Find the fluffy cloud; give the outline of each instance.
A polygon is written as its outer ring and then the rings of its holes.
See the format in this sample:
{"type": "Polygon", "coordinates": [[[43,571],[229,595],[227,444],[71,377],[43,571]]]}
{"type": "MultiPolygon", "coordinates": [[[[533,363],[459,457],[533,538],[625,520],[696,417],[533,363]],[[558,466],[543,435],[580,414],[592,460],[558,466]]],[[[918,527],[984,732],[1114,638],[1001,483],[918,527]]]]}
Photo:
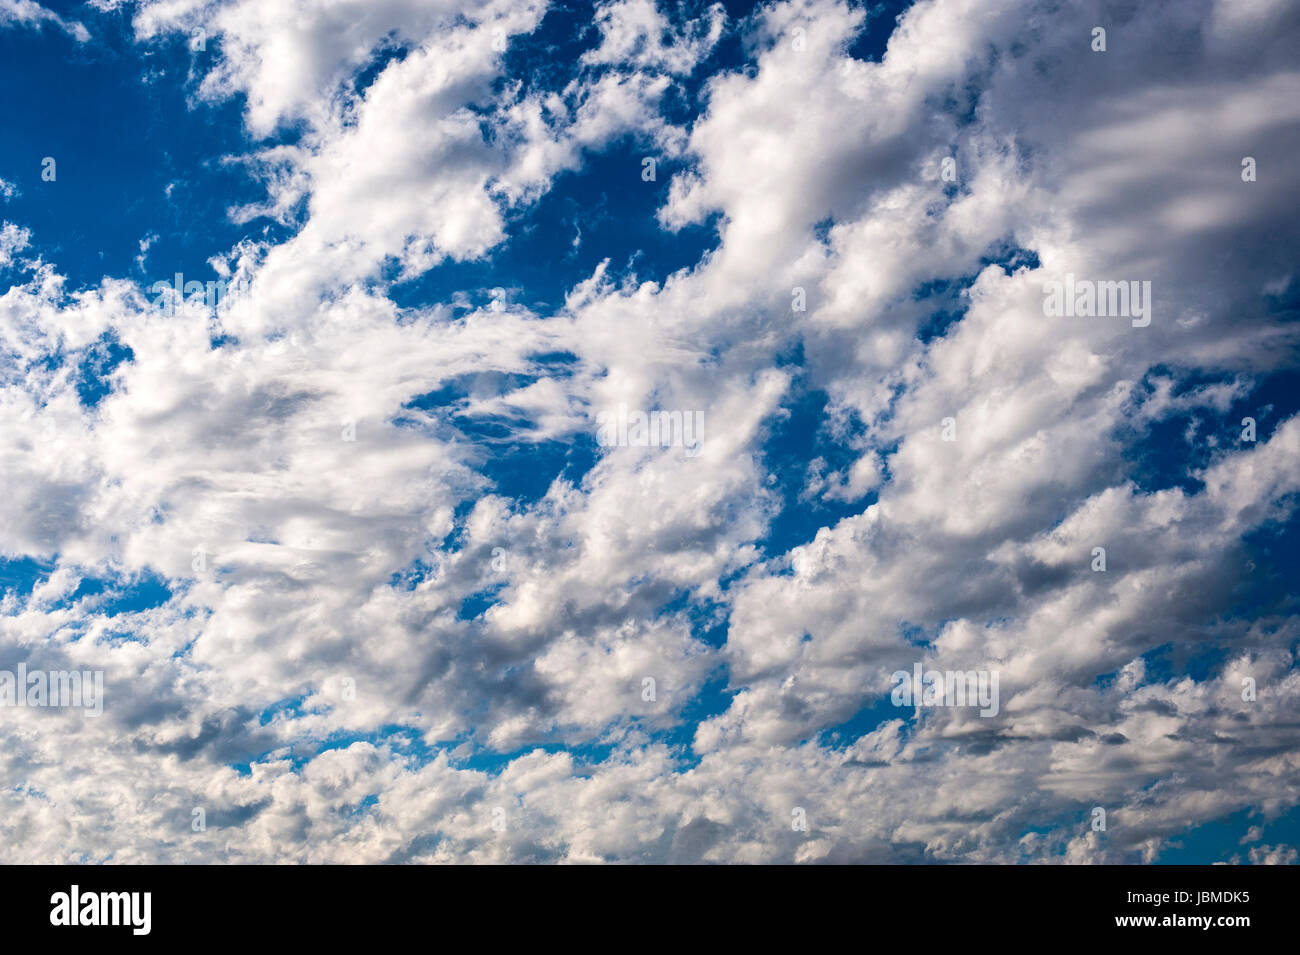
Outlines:
{"type": "MultiPolygon", "coordinates": [[[[1300,22],[1287,4],[919,1],[901,16],[879,61],[851,55],[861,31],[891,28],[831,0],[776,2],[737,22],[716,6],[686,12],[639,0],[599,3],[568,75],[549,86],[516,54],[549,28],[543,4],[166,2],[134,9],[138,42],[165,43],[201,30],[213,41],[195,105],[244,96],[249,171],[267,185],[265,201],[231,210],[236,221],[279,220],[285,240],[252,237],[215,261],[239,286],[217,309],[193,302],[168,315],[125,280],[70,294],[54,263],[21,259],[30,231],[5,223],[0,264],[18,276],[0,302],[3,555],[36,563],[38,582],[0,604],[0,660],[106,672],[105,715],[15,708],[0,759],[14,858],[23,861],[666,861],[670,862],[1151,861],[1190,826],[1251,809],[1267,823],[1296,805],[1297,637],[1292,605],[1266,596],[1250,541],[1290,522],[1300,488],[1300,420],[1262,407],[1253,443],[1230,413],[1269,376],[1295,367],[1293,224],[1288,190],[1300,135],[1300,22]],[[655,215],[664,232],[712,231],[713,248],[657,282],[607,262],[568,283],[563,307],[537,310],[472,289],[401,307],[392,285],[466,263],[494,264],[559,179],[627,138],[674,165],[655,215]],[[890,707],[891,673],[920,661],[939,670],[998,672],[1000,712],[890,707]],[[1066,277],[1151,282],[1152,322],[1045,315],[1044,284],[1066,277]],[[702,449],[597,445],[594,417],[618,406],[703,413],[702,449]],[[782,477],[783,434],[820,447],[782,477]],[[1140,466],[1152,454],[1177,462],[1177,477],[1153,483],[1140,466]],[[701,75],[725,38],[743,62],[701,75]],[[1165,649],[1208,664],[1163,673],[1165,649]],[[824,398],[810,426],[795,414],[809,395],[824,398]],[[1095,25],[1108,29],[1106,53],[1089,48],[1095,25]],[[1092,807],[1106,808],[1108,830],[1090,831],[1092,807]]],[[[1241,850],[1251,862],[1294,862],[1295,849],[1269,842],[1241,850]]],[[[631,156],[624,189],[644,186],[631,156]]]]}

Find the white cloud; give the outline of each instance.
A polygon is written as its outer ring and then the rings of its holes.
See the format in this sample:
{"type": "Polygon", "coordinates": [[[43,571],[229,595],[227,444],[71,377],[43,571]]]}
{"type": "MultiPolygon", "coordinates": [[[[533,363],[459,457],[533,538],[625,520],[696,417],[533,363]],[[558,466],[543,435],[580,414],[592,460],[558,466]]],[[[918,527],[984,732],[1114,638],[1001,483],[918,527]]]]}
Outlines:
{"type": "Polygon", "coordinates": [[[21,228],[15,224],[7,221],[0,223],[0,267],[9,267],[15,260],[15,254],[22,251],[29,246],[31,235],[30,230],[21,228]]]}
{"type": "MultiPolygon", "coordinates": [[[[0,384],[0,552],[50,561],[49,581],[2,604],[2,657],[106,669],[111,700],[99,722],[61,714],[19,711],[0,756],[16,861],[423,861],[1148,861],[1188,826],[1254,806],[1280,813],[1297,802],[1295,620],[1271,610],[1234,614],[1235,589],[1252,584],[1242,537],[1290,516],[1300,487],[1300,419],[1267,418],[1252,446],[1225,415],[1264,373],[1293,366],[1296,329],[1269,316],[1265,292],[1293,280],[1295,231],[1286,197],[1299,129],[1296,18],[1280,4],[1140,4],[1110,24],[1111,51],[1094,55],[1087,41],[1105,6],[925,0],[906,12],[880,63],[846,57],[866,14],[825,0],[770,4],[740,26],[752,63],[708,79],[701,116],[669,123],[664,103],[720,42],[719,7],[686,22],[645,1],[600,4],[595,43],[559,90],[538,90],[509,75],[494,36],[524,39],[542,23],[541,5],[150,3],[135,14],[141,40],[202,28],[223,41],[201,88],[212,98],[244,93],[253,138],[299,123],[301,136],[244,158],[269,195],[236,217],[272,216],[298,230],[281,245],[246,243],[215,263],[252,287],[215,314],[196,305],[166,317],[126,281],[68,297],[54,267],[34,262],[0,302],[0,348],[11,358],[0,384]],[[394,264],[411,277],[450,261],[487,260],[557,176],[630,133],[685,163],[658,215],[672,229],[718,217],[717,250],[659,283],[598,267],[553,315],[451,301],[403,311],[370,282],[394,264]],[[488,476],[515,444],[592,441],[596,410],[622,405],[703,412],[704,449],[609,447],[580,481],[557,479],[535,500],[509,497],[488,476]],[[890,673],[922,659],[939,669],[997,669],[1001,715],[905,709],[842,746],[824,734],[889,698],[890,673]],[[1061,275],[1152,281],[1153,323],[1044,316],[1043,284],[1061,275]],[[1190,413],[1189,448],[1213,435],[1191,488],[1143,489],[1125,455],[1153,426],[1190,413]],[[830,400],[819,434],[846,454],[800,461],[793,490],[777,488],[769,440],[797,397],[815,389],[830,400]],[[159,573],[175,595],[156,609],[108,617],[105,596],[72,597],[84,576],[120,585],[159,573]],[[107,333],[132,351],[97,406],[79,400],[77,371],[107,333]],[[775,517],[828,502],[854,510],[767,556],[775,517]],[[1162,676],[1154,659],[1166,647],[1222,652],[1210,676],[1162,676]],[[716,678],[731,691],[676,749],[655,734],[681,726],[716,678]],[[360,91],[353,81],[383,47],[403,50],[360,91]],[[506,753],[499,773],[464,769],[460,755],[506,753]],[[941,335],[921,335],[938,303],[962,315],[941,335]],[[1039,264],[989,264],[1006,244],[1034,251],[1039,264]],[[476,435],[468,422],[514,422],[511,441],[476,435]],[[1100,803],[1112,827],[1092,834],[1085,818],[1100,803]],[[208,831],[190,830],[191,807],[208,807],[208,831]],[[1244,155],[1259,158],[1259,181],[1241,181],[1244,155]],[[452,407],[411,403],[444,388],[452,407]],[[793,808],[806,809],[810,833],[791,830],[793,808]],[[572,353],[561,374],[538,356],[572,353]],[[957,183],[942,180],[942,158],[956,158],[957,183]]],[[[1296,851],[1257,833],[1250,860],[1293,862],[1296,851]]],[[[0,264],[17,263],[30,233],[5,224],[0,264]]]]}
{"type": "Polygon", "coordinates": [[[71,36],[79,43],[87,43],[91,37],[88,31],[81,23],[67,21],[51,10],[32,0],[0,0],[0,27],[31,27],[38,28],[47,23],[53,24],[71,36]]]}

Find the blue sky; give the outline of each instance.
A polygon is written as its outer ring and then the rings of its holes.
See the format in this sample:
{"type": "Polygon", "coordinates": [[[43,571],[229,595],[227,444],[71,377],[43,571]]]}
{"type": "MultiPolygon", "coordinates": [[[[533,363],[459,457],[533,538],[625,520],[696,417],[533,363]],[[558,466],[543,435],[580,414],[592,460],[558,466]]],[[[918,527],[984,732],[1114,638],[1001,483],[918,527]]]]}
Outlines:
{"type": "Polygon", "coordinates": [[[0,514],[0,668],[102,670],[108,687],[103,717],[22,708],[6,731],[6,815],[28,821],[21,861],[1221,862],[1296,862],[1297,525],[1300,496],[1293,147],[1300,144],[1300,22],[1279,2],[1243,19],[1225,2],[1082,4],[1045,22],[1047,4],[900,3],[522,3],[52,2],[0,1],[0,321],[7,499],[0,514]],[[895,706],[889,674],[914,665],[1000,676],[1000,712],[895,706]],[[1153,284],[1153,321],[1048,315],[1044,285],[1065,275],[1153,284]],[[616,409],[700,417],[703,438],[602,444],[595,418],[616,409]],[[152,286],[229,280],[220,300],[160,311],[152,286]],[[100,793],[140,811],[92,826],[100,793]],[[215,822],[193,831],[193,806],[215,822]]]}

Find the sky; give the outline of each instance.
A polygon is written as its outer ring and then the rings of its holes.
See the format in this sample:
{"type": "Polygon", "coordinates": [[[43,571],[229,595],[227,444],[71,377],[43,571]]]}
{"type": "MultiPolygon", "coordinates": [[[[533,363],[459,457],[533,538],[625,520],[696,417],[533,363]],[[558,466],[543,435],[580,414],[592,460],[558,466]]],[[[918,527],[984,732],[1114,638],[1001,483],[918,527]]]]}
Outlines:
{"type": "Polygon", "coordinates": [[[0,831],[4,861],[28,863],[1296,863],[1300,840],[1300,225],[1300,8],[1287,0],[776,0],[758,5],[687,0],[0,0],[0,831]],[[918,667],[995,679],[996,707],[899,701],[895,675],[918,667]],[[102,707],[16,704],[3,680],[21,672],[102,674],[102,707]],[[634,421],[654,412],[666,425],[648,440],[634,421]]]}

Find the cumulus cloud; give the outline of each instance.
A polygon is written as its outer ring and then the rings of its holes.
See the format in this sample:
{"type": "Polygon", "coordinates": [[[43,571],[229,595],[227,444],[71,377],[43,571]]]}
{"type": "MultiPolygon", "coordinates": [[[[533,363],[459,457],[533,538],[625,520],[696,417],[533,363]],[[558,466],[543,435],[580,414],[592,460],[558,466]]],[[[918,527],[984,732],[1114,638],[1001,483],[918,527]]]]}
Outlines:
{"type": "Polygon", "coordinates": [[[0,306],[3,566],[36,568],[0,602],[0,661],[106,673],[105,715],[14,708],[0,759],[14,859],[23,861],[586,862],[1152,861],[1190,827],[1250,809],[1265,820],[1240,853],[1256,864],[1296,861],[1265,827],[1297,804],[1297,619],[1256,573],[1257,539],[1291,523],[1300,493],[1300,418],[1261,407],[1252,441],[1234,413],[1269,376],[1295,369],[1295,227],[1288,198],[1300,136],[1300,22],[1287,4],[918,1],[891,24],[834,0],[771,2],[745,18],[636,0],[598,2],[560,81],[527,57],[560,44],[545,4],[166,2],[133,8],[138,44],[213,38],[192,109],[241,97],[248,152],[231,157],[266,193],[229,211],[250,235],[213,260],[232,291],[217,304],[194,297],[168,310],[124,277],[72,292],[55,262],[18,257],[35,238],[21,223],[0,230],[0,267],[16,270],[0,306]],[[653,280],[609,260],[565,283],[565,300],[551,310],[463,285],[452,268],[478,263],[505,289],[511,245],[565,177],[624,149],[626,190],[663,187],[650,217],[664,236],[709,235],[699,259],[653,280]],[[999,711],[891,706],[891,673],[924,667],[999,674],[999,711]],[[1151,321],[1046,314],[1043,288],[1065,278],[1151,283],[1151,321]],[[601,446],[595,416],[619,407],[701,414],[701,447],[601,446]],[[893,31],[879,59],[853,55],[863,30],[893,31]],[[419,279],[440,290],[412,306],[393,287],[419,279]],[[653,187],[639,176],[648,153],[672,171],[653,187]],[[1156,481],[1143,469],[1154,454],[1178,473],[1156,481]],[[1107,24],[1108,50],[1089,48],[1094,25],[1107,24]]]}

